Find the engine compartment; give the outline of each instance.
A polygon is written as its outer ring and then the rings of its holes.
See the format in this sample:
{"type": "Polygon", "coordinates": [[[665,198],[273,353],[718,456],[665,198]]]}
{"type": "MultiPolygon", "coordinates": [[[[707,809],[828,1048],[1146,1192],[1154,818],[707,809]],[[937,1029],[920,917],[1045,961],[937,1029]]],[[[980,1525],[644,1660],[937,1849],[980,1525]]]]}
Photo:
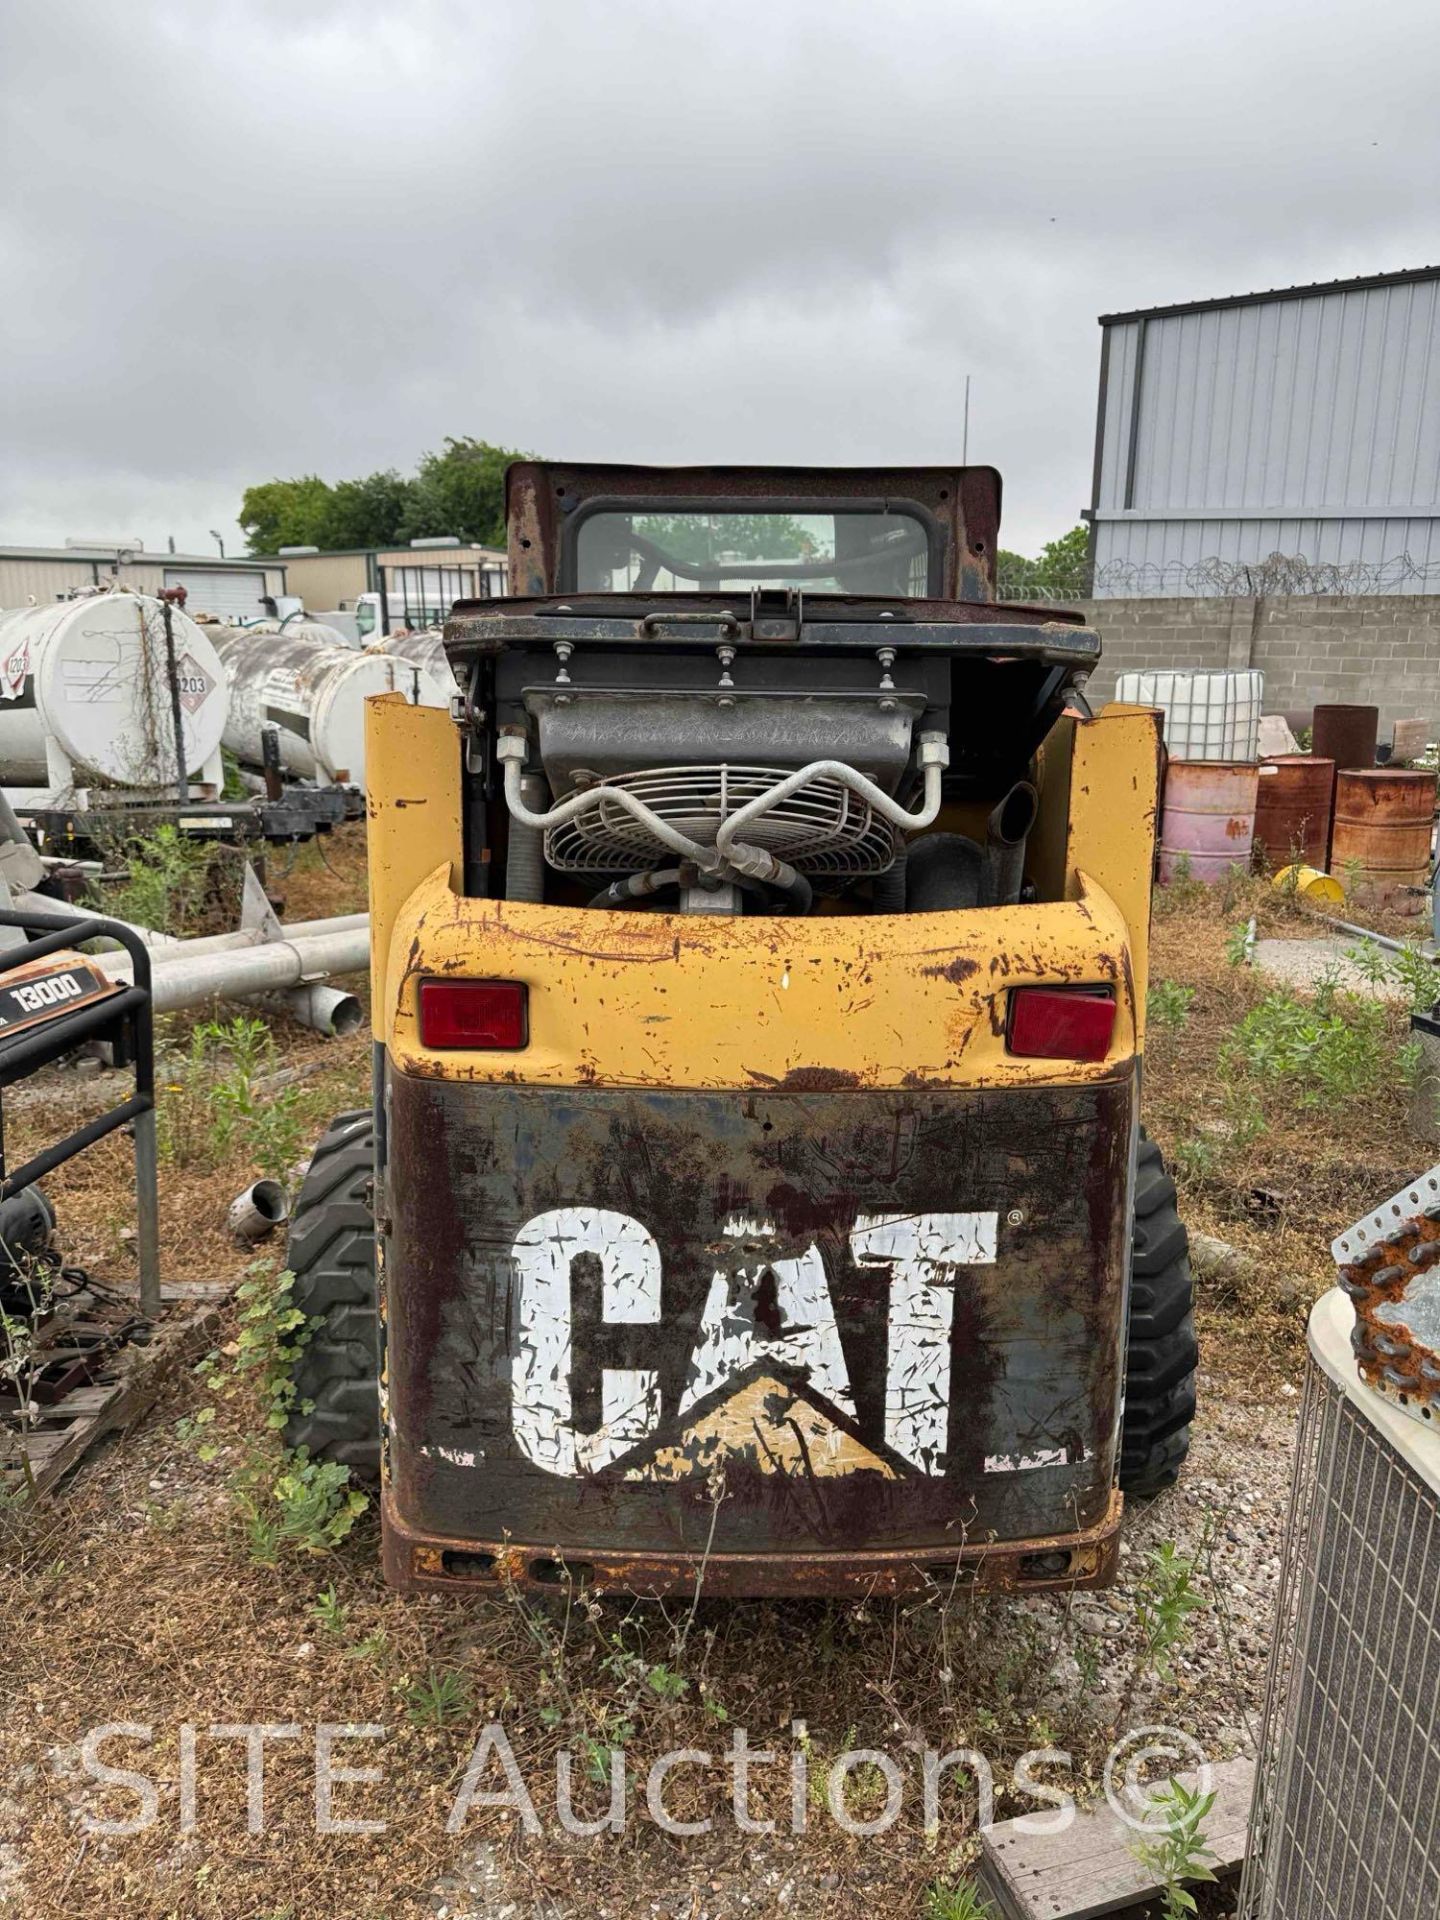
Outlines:
{"type": "Polygon", "coordinates": [[[1029,778],[1035,751],[1099,658],[1099,640],[1077,615],[976,603],[753,590],[747,598],[709,594],[550,596],[471,603],[455,608],[445,642],[463,697],[467,750],[467,891],[601,908],[649,902],[684,912],[909,911],[1005,904],[1021,899],[1024,847],[1037,800],[1029,778]]]}

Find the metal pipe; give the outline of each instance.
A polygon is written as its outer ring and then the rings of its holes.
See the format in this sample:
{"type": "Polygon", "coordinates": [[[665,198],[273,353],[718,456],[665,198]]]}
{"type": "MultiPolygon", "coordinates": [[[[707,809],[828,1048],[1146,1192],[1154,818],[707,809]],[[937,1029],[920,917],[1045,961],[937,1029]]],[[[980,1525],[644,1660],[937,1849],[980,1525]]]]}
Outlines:
{"type": "Polygon", "coordinates": [[[504,765],[504,792],[511,818],[526,827],[542,829],[563,824],[601,803],[614,803],[642,823],[665,847],[713,873],[718,865],[715,850],[698,844],[677,831],[625,788],[598,784],[542,813],[529,807],[524,798],[522,763],[528,747],[521,737],[501,735],[496,750],[504,765]]]}
{"type": "MultiPolygon", "coordinates": [[[[1420,952],[1420,948],[1414,943],[1410,943],[1377,933],[1368,928],[1321,913],[1312,908],[1310,911],[1313,917],[1337,929],[1370,941],[1381,947],[1394,952],[1420,952]]],[[[1425,955],[1422,951],[1421,957],[1435,959],[1436,955],[1425,955]]]]}
{"type": "Polygon", "coordinates": [[[982,869],[981,906],[1015,905],[1019,900],[1026,842],[1038,811],[1038,792],[1030,782],[1016,781],[988,817],[982,869]]]}
{"type": "MultiPolygon", "coordinates": [[[[218,953],[174,956],[153,971],[150,1000],[155,1014],[182,1010],[217,998],[249,996],[311,986],[335,974],[363,973],[369,966],[369,931],[354,929],[266,943],[218,953]]],[[[102,955],[99,963],[112,978],[127,979],[130,967],[123,956],[102,955]]]]}
{"type": "MultiPolygon", "coordinates": [[[[506,860],[506,899],[542,903],[544,895],[544,853],[543,830],[513,818],[510,823],[506,860]]],[[[522,798],[530,808],[542,808],[548,792],[545,783],[538,775],[522,773],[519,785],[522,798]]]]}
{"type": "MultiPolygon", "coordinates": [[[[351,993],[322,984],[307,983],[264,996],[267,1003],[286,1012],[300,1024],[330,1037],[344,1037],[356,1031],[364,1015],[358,999],[351,993]]],[[[150,947],[153,966],[162,971],[177,962],[248,951],[274,942],[263,927],[244,928],[233,933],[189,940],[123,922],[150,947]]],[[[288,924],[281,929],[287,941],[354,932],[368,936],[369,914],[361,913],[288,924]]],[[[24,908],[35,907],[78,920],[91,917],[85,909],[31,895],[21,895],[19,903],[24,908]]],[[[95,955],[98,965],[114,979],[129,980],[132,972],[123,953],[95,955]]],[[[174,1010],[163,996],[157,1010],[174,1010]]]]}
{"type": "Polygon", "coordinates": [[[282,1010],[300,1024],[328,1037],[347,1037],[357,1031],[363,1021],[363,1007],[355,994],[321,983],[311,983],[286,990],[273,996],[258,996],[258,1004],[282,1010]]]}
{"type": "Polygon", "coordinates": [[[158,1197],[158,1140],[156,1111],[153,1102],[135,1116],[133,1129],[136,1182],[136,1238],[141,1313],[148,1320],[158,1319],[161,1308],[158,1197]]]}
{"type": "Polygon", "coordinates": [[[232,1233],[242,1242],[252,1244],[264,1238],[287,1219],[288,1208],[284,1189],[277,1180],[262,1178],[238,1195],[228,1210],[227,1223],[232,1233]]]}
{"type": "Polygon", "coordinates": [[[920,810],[912,813],[866,777],[844,763],[833,760],[816,761],[800,769],[737,810],[722,823],[716,835],[715,853],[724,861],[761,880],[774,878],[776,869],[785,865],[763,850],[738,845],[746,827],[817,779],[830,779],[856,793],[887,821],[911,833],[933,823],[940,810],[942,774],[950,756],[943,735],[923,734],[920,742],[919,761],[923,771],[924,789],[920,810]]]}
{"type": "MultiPolygon", "coordinates": [[[[152,957],[158,965],[166,957],[165,950],[183,947],[187,953],[223,951],[228,948],[262,943],[267,937],[262,929],[241,929],[232,933],[198,938],[191,940],[123,920],[118,923],[125,926],[155,951],[152,957]]],[[[369,913],[354,913],[298,922],[284,923],[282,930],[287,939],[369,927],[369,913]]],[[[65,918],[79,920],[93,918],[99,910],[27,892],[16,895],[16,907],[22,910],[34,909],[65,918]]]]}

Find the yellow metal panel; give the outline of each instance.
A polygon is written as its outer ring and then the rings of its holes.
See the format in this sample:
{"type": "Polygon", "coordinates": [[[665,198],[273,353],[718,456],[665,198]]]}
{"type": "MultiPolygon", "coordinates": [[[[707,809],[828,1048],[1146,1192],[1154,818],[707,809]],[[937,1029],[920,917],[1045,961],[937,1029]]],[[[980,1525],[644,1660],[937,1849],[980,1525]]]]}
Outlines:
{"type": "MultiPolygon", "coordinates": [[[[375,990],[376,1019],[389,1007],[388,1044],[401,1071],[462,1080],[665,1088],[987,1086],[1090,1082],[1122,1071],[1135,1048],[1126,923],[1103,890],[1081,877],[1074,901],[1034,906],[893,916],[730,919],[592,910],[456,897],[448,866],[432,872],[398,913],[375,898],[376,932],[390,924],[388,991],[375,990]],[[1113,1051],[1099,1063],[1014,1059],[1004,1051],[1006,993],[1015,985],[1113,984],[1118,1004],[1113,1051]],[[436,1052],[418,1044],[417,985],[423,975],[521,980],[530,988],[530,1043],[523,1052],[436,1052]]],[[[383,870],[384,848],[371,852],[383,870]]]]}
{"type": "Polygon", "coordinates": [[[422,880],[439,872],[447,890],[459,880],[462,859],[461,754],[458,732],[447,711],[409,704],[401,694],[385,694],[366,700],[367,827],[371,928],[372,1026],[376,1039],[383,1039],[387,993],[386,963],[397,913],[422,880]]]}
{"type": "Polygon", "coordinates": [[[1082,874],[1102,888],[1121,913],[1129,929],[1130,984],[1136,1005],[1137,1048],[1143,1048],[1154,849],[1158,823],[1160,767],[1160,714],[1154,709],[1111,704],[1093,721],[1075,723],[1069,791],[1069,826],[1066,857],[1068,897],[1077,898],[1082,874]]]}
{"type": "Polygon", "coordinates": [[[1051,900],[1066,897],[1071,761],[1077,718],[1067,712],[1056,723],[1037,752],[1034,777],[1040,798],[1036,820],[1027,843],[1025,866],[1028,878],[1035,884],[1040,900],[1051,900]]]}

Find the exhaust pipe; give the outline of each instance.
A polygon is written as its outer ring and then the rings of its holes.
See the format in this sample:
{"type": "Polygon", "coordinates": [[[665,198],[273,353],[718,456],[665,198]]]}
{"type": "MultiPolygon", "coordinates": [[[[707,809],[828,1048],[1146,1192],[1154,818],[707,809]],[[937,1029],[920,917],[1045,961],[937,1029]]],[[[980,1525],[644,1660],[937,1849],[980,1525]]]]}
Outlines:
{"type": "Polygon", "coordinates": [[[1038,812],[1039,794],[1030,782],[1022,780],[1015,783],[993,810],[987,822],[982,868],[980,902],[982,906],[1011,905],[1019,902],[1026,843],[1038,812]]]}

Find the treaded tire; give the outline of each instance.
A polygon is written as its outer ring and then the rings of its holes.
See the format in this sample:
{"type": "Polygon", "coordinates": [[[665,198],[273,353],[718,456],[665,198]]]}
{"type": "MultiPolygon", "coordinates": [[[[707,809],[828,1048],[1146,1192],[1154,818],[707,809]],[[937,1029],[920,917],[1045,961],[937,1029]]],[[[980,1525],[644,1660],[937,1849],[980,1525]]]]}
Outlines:
{"type": "Polygon", "coordinates": [[[287,1263],[294,1275],[292,1302],[312,1319],[312,1335],[295,1367],[296,1403],[284,1434],[290,1447],[305,1447],[312,1457],[343,1463],[360,1481],[379,1478],[380,1447],[378,1294],[372,1192],[374,1165],[373,1117],[369,1109],[346,1112],[332,1121],[320,1140],[298,1196],[289,1231],[287,1263]]]}
{"type": "Polygon", "coordinates": [[[1141,1133],[1136,1174],[1125,1397],[1119,1482],[1124,1493],[1144,1498],[1176,1484],[1189,1449],[1191,1422],[1195,1413],[1198,1354],[1193,1311],[1194,1297],[1186,1230],[1178,1214],[1175,1183],[1166,1173],[1160,1149],[1141,1133]]]}

